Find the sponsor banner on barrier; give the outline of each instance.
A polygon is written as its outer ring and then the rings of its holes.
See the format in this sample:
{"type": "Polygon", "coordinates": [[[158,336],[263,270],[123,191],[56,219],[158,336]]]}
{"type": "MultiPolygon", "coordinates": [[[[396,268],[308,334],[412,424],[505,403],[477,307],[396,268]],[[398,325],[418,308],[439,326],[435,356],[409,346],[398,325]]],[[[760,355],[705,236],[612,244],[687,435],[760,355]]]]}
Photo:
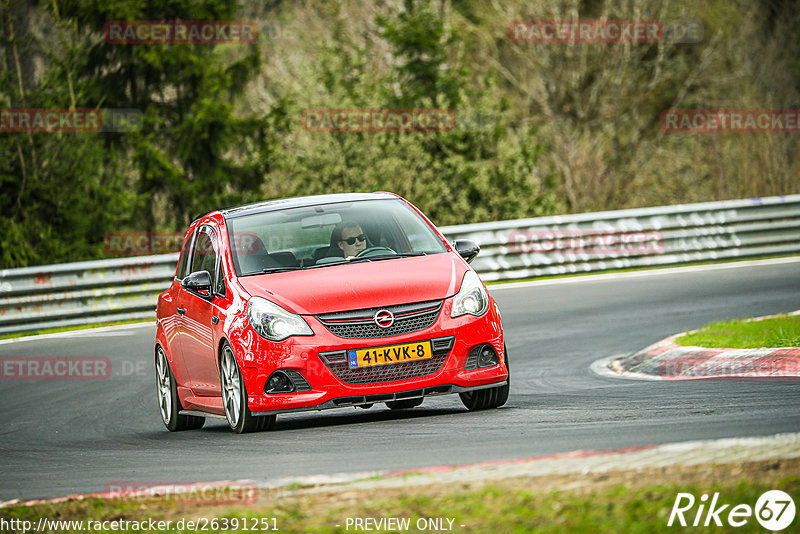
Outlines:
{"type": "Polygon", "coordinates": [[[253,21],[176,20],[168,21],[155,21],[135,20],[129,21],[117,20],[106,22],[103,29],[103,35],[106,42],[110,44],[136,45],[143,44],[250,44],[257,42],[259,32],[259,25],[253,21]]]}
{"type": "Polygon", "coordinates": [[[658,231],[607,231],[592,229],[531,229],[529,230],[512,230],[508,236],[508,252],[514,254],[536,253],[543,254],[550,254],[629,255],[636,254],[640,255],[659,254],[663,252],[663,234],[658,231]]]}
{"type": "Polygon", "coordinates": [[[681,110],[671,109],[663,111],[660,115],[660,127],[666,133],[800,133],[800,109],[776,110],[724,110],[720,109],[716,110],[705,109],[701,110],[681,110]]]}

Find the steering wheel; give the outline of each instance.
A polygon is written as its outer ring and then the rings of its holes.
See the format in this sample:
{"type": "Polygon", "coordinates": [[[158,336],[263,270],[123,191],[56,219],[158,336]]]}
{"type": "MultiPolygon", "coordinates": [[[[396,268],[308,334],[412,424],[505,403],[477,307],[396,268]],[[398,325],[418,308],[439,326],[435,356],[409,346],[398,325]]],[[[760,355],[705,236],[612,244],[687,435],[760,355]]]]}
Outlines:
{"type": "Polygon", "coordinates": [[[367,257],[373,256],[380,255],[385,253],[396,254],[396,252],[390,248],[379,246],[366,248],[355,255],[356,258],[367,257]]]}

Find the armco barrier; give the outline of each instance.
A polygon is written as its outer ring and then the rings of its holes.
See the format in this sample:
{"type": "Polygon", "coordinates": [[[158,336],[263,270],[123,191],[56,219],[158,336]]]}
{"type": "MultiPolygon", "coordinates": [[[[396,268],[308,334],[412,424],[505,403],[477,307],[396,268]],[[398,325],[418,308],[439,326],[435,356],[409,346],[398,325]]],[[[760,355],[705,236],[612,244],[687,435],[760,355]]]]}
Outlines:
{"type": "Polygon", "coordinates": [[[168,254],[41,266],[4,270],[0,271],[0,334],[103,322],[153,318],[157,295],[167,287],[174,275],[178,254],[168,254]]]}
{"type": "MultiPolygon", "coordinates": [[[[481,245],[481,254],[471,263],[485,281],[506,280],[571,273],[594,272],[612,269],[675,265],[696,262],[800,254],[800,195],[786,196],[558,216],[444,227],[440,228],[449,239],[470,239],[481,245]]],[[[157,255],[4,270],[0,271],[0,334],[119,320],[153,318],[157,295],[167,287],[174,274],[178,254],[157,255]]]]}
{"type": "Polygon", "coordinates": [[[481,253],[471,264],[485,281],[504,280],[628,268],[674,265],[696,262],[800,254],[800,195],[785,196],[557,216],[447,227],[439,228],[451,239],[472,239],[481,246],[481,253]],[[587,251],[575,251],[568,239],[588,241],[587,251]]]}

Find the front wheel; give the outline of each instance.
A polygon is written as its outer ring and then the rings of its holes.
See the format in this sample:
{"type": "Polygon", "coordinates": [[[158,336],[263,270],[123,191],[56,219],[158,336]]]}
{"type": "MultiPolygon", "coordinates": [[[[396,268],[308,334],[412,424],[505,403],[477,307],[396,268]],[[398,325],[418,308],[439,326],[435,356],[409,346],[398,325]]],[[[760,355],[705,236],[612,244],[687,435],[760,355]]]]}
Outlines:
{"type": "Polygon", "coordinates": [[[468,410],[473,411],[496,408],[503,406],[507,401],[510,390],[510,368],[508,363],[507,350],[504,344],[504,359],[508,373],[508,377],[505,385],[501,386],[463,393],[459,393],[462,402],[468,410]]]}
{"type": "Polygon", "coordinates": [[[179,413],[182,408],[177,392],[176,382],[162,347],[157,346],[155,359],[157,396],[162,421],[170,432],[202,428],[206,418],[200,416],[180,415],[179,413]]]}
{"type": "Polygon", "coordinates": [[[232,350],[229,344],[225,343],[223,347],[220,362],[220,376],[223,402],[226,418],[232,430],[238,434],[255,432],[273,428],[276,420],[275,415],[257,417],[252,415],[247,404],[247,392],[239,368],[232,350]]]}

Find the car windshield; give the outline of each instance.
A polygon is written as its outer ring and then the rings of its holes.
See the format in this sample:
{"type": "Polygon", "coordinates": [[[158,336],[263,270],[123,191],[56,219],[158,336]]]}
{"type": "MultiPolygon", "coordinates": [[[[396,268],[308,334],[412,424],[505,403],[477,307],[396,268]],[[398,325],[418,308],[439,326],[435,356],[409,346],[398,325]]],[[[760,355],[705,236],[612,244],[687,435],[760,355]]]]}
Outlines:
{"type": "Polygon", "coordinates": [[[228,232],[234,264],[239,276],[321,267],[352,262],[376,261],[447,252],[443,242],[423,219],[407,204],[399,199],[381,199],[327,204],[232,216],[227,219],[228,232]]]}

